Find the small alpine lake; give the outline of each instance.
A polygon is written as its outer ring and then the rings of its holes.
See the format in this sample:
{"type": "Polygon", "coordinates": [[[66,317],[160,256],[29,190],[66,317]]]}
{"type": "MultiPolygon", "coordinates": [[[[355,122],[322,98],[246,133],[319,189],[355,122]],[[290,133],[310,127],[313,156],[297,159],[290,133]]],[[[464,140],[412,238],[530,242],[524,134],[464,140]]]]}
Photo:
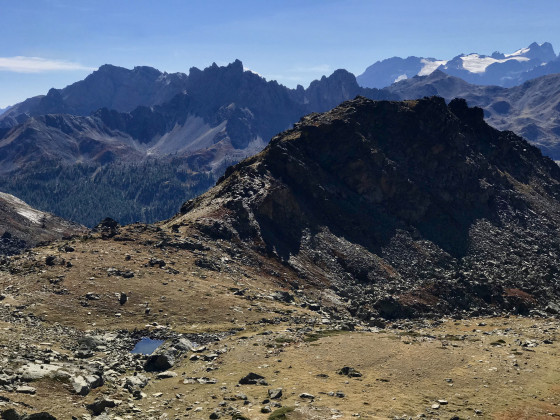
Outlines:
{"type": "Polygon", "coordinates": [[[130,353],[137,354],[151,355],[161,344],[163,344],[164,340],[152,339],[148,337],[142,337],[136,344],[130,353]]]}

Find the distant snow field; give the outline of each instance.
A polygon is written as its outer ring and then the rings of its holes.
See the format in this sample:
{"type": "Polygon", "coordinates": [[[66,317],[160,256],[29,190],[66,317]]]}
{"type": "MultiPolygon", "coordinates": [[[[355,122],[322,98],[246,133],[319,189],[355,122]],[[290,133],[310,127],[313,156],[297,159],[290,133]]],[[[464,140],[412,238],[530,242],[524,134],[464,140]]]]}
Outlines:
{"type": "Polygon", "coordinates": [[[440,66],[444,66],[446,65],[448,61],[444,60],[435,60],[427,59],[423,58],[420,62],[424,65],[418,74],[420,76],[425,76],[429,75],[433,72],[440,66]]]}
{"type": "Polygon", "coordinates": [[[484,73],[487,67],[495,63],[503,63],[512,60],[518,61],[520,62],[525,61],[529,61],[529,58],[525,57],[510,55],[509,58],[501,59],[497,59],[490,57],[485,56],[481,56],[478,54],[469,54],[461,57],[463,64],[463,68],[473,73],[484,73]]]}

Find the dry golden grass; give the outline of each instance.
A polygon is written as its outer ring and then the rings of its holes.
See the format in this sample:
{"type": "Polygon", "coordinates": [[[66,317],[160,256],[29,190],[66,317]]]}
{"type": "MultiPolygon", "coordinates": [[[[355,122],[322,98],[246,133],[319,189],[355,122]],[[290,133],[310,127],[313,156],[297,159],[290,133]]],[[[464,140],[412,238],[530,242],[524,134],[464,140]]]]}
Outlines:
{"type": "MultiPolygon", "coordinates": [[[[560,375],[557,369],[558,344],[540,345],[530,351],[522,350],[514,343],[514,339],[536,339],[532,325],[543,326],[546,321],[511,318],[487,320],[489,330],[513,328],[502,346],[492,345],[496,340],[495,335],[485,335],[483,331],[472,332],[473,327],[480,330],[475,321],[447,322],[439,327],[420,331],[411,335],[393,331],[377,332],[348,332],[325,337],[312,342],[301,341],[289,344],[277,344],[278,334],[287,334],[280,330],[271,335],[247,334],[245,339],[240,339],[240,334],[224,339],[216,347],[229,349],[210,365],[218,369],[207,372],[208,363],[184,361],[174,369],[180,375],[176,378],[152,382],[144,391],[150,395],[163,391],[160,401],[168,401],[167,413],[185,412],[186,407],[203,408],[194,418],[206,418],[223,398],[241,392],[247,395],[251,404],[247,406],[238,401],[228,403],[238,408],[250,419],[266,419],[268,415],[260,413],[268,388],[283,388],[282,405],[297,408],[288,418],[390,418],[404,415],[413,417],[422,413],[433,418],[494,418],[498,419],[533,418],[560,414],[558,387],[560,375]],[[237,386],[238,380],[249,372],[259,373],[267,379],[269,386],[237,386]],[[215,385],[183,384],[183,377],[209,376],[218,379],[215,385]],[[354,367],[364,375],[360,378],[349,378],[336,373],[344,366],[354,367]],[[311,404],[298,396],[304,392],[313,394],[315,398],[311,404]],[[430,408],[440,398],[449,402],[436,410],[430,408]],[[326,395],[331,392],[344,392],[344,399],[326,395]],[[462,334],[469,334],[465,340],[457,340],[462,334]],[[176,393],[184,394],[179,400],[174,397],[176,393]],[[515,359],[520,367],[513,367],[515,359]],[[480,410],[482,414],[476,415],[474,410],[480,410]]],[[[139,401],[139,406],[146,410],[153,405],[153,399],[139,401]]]]}
{"type": "MultiPolygon", "coordinates": [[[[164,250],[142,243],[154,235],[133,232],[127,228],[123,231],[136,241],[130,242],[94,239],[72,241],[75,252],[60,252],[57,244],[34,250],[36,267],[25,258],[13,261],[11,271],[0,271],[0,291],[8,290],[8,296],[1,304],[24,305],[22,310],[42,317],[47,325],[59,323],[79,329],[143,329],[149,324],[165,325],[175,332],[228,331],[239,327],[244,329],[210,345],[206,353],[224,349],[214,362],[182,360],[173,367],[178,377],[161,380],[152,379],[144,391],[148,397],[131,401],[128,392],[103,386],[84,398],[72,394],[67,383],[41,380],[36,396],[0,392],[13,401],[27,404],[65,418],[86,413],[84,405],[105,392],[124,402],[116,411],[123,412],[130,402],[134,404],[148,417],[153,413],[167,413],[168,418],[207,419],[223,400],[251,419],[267,419],[269,415],[260,413],[269,388],[283,388],[282,405],[296,408],[286,416],[291,419],[364,418],[375,419],[424,414],[429,418],[462,418],[527,419],[560,416],[560,381],[557,321],[522,318],[485,319],[486,326],[477,325],[481,320],[446,321],[440,326],[400,330],[317,333],[328,327],[317,324],[303,336],[298,330],[313,324],[301,324],[298,318],[316,315],[298,306],[272,301],[267,295],[297,282],[281,265],[263,258],[251,268],[229,259],[221,271],[213,271],[196,266],[197,252],[172,249],[164,250]],[[238,386],[238,380],[251,371],[265,376],[270,386],[238,386]],[[73,266],[44,266],[45,256],[59,255],[73,266]],[[218,379],[216,384],[187,384],[183,379],[202,376],[218,379]],[[350,378],[336,373],[344,366],[352,366],[364,375],[359,378],[350,378]],[[134,277],[127,279],[106,274],[109,267],[134,272],[134,277]],[[145,266],[151,258],[163,259],[167,265],[163,268],[145,266]],[[98,293],[101,297],[82,306],[86,292],[98,293]],[[121,307],[115,293],[126,292],[130,300],[121,307]],[[247,394],[249,403],[227,399],[239,393],[247,394]],[[520,341],[537,340],[537,347],[521,347],[520,341]],[[315,395],[313,402],[299,398],[303,392],[315,395]],[[246,289],[245,296],[235,296],[231,288],[246,289]],[[436,410],[430,407],[440,399],[449,401],[436,410]],[[260,323],[279,317],[285,320],[276,324],[260,323]],[[345,397],[328,396],[329,392],[342,392],[345,397]],[[166,272],[168,267],[178,271],[177,275],[166,272]],[[542,344],[544,338],[552,340],[553,344],[542,344]],[[146,302],[152,310],[145,315],[146,302]],[[64,289],[64,294],[52,293],[64,289]]],[[[28,342],[23,325],[1,322],[0,346],[10,342],[28,342]]],[[[204,258],[220,262],[225,255],[217,243],[212,243],[204,258]]],[[[52,347],[61,351],[54,337],[52,347]]],[[[145,418],[138,414],[130,413],[131,418],[145,418]]]]}

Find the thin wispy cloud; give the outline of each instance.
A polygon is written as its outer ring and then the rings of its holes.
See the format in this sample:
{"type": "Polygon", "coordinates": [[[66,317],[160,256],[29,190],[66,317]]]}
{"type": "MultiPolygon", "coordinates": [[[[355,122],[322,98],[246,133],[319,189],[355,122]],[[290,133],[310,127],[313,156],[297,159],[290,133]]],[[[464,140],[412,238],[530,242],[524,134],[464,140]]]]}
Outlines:
{"type": "Polygon", "coordinates": [[[95,70],[95,68],[88,67],[77,63],[61,60],[53,60],[37,57],[14,56],[16,57],[0,57],[0,71],[14,72],[19,73],[37,73],[55,71],[95,70]]]}
{"type": "Polygon", "coordinates": [[[255,74],[261,77],[265,77],[264,76],[257,72],[249,68],[244,66],[243,69],[245,71],[247,71],[255,74]]]}

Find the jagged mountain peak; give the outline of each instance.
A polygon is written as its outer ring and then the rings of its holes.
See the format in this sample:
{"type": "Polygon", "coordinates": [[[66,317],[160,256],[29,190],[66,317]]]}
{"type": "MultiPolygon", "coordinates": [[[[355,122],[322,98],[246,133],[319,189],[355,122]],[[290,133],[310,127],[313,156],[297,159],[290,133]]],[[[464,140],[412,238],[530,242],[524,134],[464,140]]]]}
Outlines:
{"type": "Polygon", "coordinates": [[[428,75],[427,74],[427,78],[433,80],[444,79],[450,77],[448,74],[439,69],[436,69],[428,75]]]}
{"type": "Polygon", "coordinates": [[[196,67],[191,67],[189,70],[189,77],[198,77],[203,74],[207,74],[222,75],[226,74],[230,75],[234,75],[239,77],[245,73],[256,75],[256,73],[245,70],[242,61],[237,59],[232,62],[224,66],[221,66],[214,62],[209,66],[203,69],[200,69],[196,67]]]}
{"type": "Polygon", "coordinates": [[[336,69],[331,75],[327,76],[323,75],[320,80],[315,80],[310,83],[308,90],[313,90],[319,87],[323,88],[332,86],[336,86],[337,88],[350,89],[354,90],[359,89],[359,86],[354,75],[346,70],[344,69],[336,69]]]}
{"type": "Polygon", "coordinates": [[[327,76],[323,75],[320,80],[315,80],[310,83],[309,89],[313,89],[320,85],[325,86],[334,85],[338,86],[342,88],[349,88],[353,90],[359,89],[359,86],[354,75],[346,70],[344,69],[336,69],[331,75],[327,76]]]}
{"type": "Polygon", "coordinates": [[[15,106],[0,116],[0,127],[12,127],[22,122],[28,117],[51,113],[66,113],[76,115],[86,116],[100,108],[105,107],[122,112],[128,112],[139,106],[150,106],[168,101],[178,93],[186,90],[186,77],[178,73],[172,74],[163,73],[154,68],[146,66],[137,66],[132,70],[109,64],[104,64],[85,78],[62,89],[50,89],[47,95],[31,98],[15,106]]]}
{"type": "Polygon", "coordinates": [[[351,73],[345,69],[337,69],[329,76],[322,76],[322,80],[327,79],[332,79],[345,80],[353,82],[355,82],[355,76],[351,73]]]}
{"type": "Polygon", "coordinates": [[[163,74],[161,71],[155,68],[148,66],[136,66],[133,68],[133,72],[143,73],[144,74],[153,76],[158,77],[163,74]]]}
{"type": "Polygon", "coordinates": [[[555,59],[556,55],[553,47],[551,43],[547,42],[540,44],[534,42],[529,45],[529,47],[525,50],[520,55],[533,59],[539,59],[544,62],[547,62],[555,59]]]}
{"type": "Polygon", "coordinates": [[[91,74],[101,73],[116,72],[121,71],[125,72],[131,71],[121,66],[114,65],[109,63],[107,63],[102,65],[95,71],[91,74]]]}

